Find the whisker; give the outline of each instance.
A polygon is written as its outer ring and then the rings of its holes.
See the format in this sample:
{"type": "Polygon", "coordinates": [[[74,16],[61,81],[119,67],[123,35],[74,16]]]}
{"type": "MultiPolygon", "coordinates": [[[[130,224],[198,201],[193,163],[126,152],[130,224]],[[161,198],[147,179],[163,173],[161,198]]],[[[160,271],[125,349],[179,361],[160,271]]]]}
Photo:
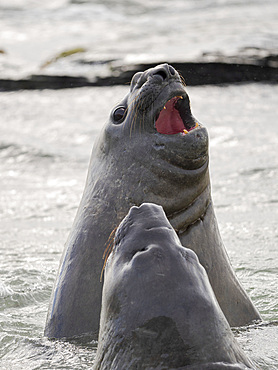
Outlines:
{"type": "MultiPolygon", "coordinates": [[[[143,133],[145,130],[145,125],[144,127],[145,121],[145,114],[146,116],[145,111],[143,111],[142,124],[143,133]]],[[[141,125],[141,122],[140,123],[141,125]]]]}
{"type": "MultiPolygon", "coordinates": [[[[139,101],[135,109],[135,111],[133,119],[131,123],[130,130],[130,139],[132,135],[132,131],[134,127],[135,129],[135,123],[137,119],[138,114],[138,110],[140,106],[140,101],[139,101]]],[[[140,93],[138,96],[139,99],[140,95],[140,93]]]]}
{"type": "Polygon", "coordinates": [[[128,105],[127,108],[129,108],[133,102],[135,102],[140,98],[140,94],[138,94],[138,95],[134,97],[128,105]]]}
{"type": "Polygon", "coordinates": [[[177,71],[182,82],[182,85],[186,86],[186,83],[184,78],[180,71],[177,71]]]}
{"type": "MultiPolygon", "coordinates": [[[[145,125],[144,127],[146,113],[145,112],[144,108],[142,111],[143,111],[143,115],[142,119],[143,125],[142,124],[143,128],[143,133],[145,130],[145,125]]],[[[142,99],[142,107],[146,99],[146,97],[142,99]]],[[[153,108],[153,103],[152,106],[153,108]]],[[[141,122],[140,123],[141,125],[141,122]]]]}
{"type": "MultiPolygon", "coordinates": [[[[138,112],[140,105],[139,103],[136,108],[136,118],[135,122],[136,123],[138,115],[138,112]]],[[[135,123],[133,129],[135,130],[135,126],[136,126],[135,123]]],[[[140,128],[141,123],[141,119],[139,125],[140,128]]]]}
{"type": "Polygon", "coordinates": [[[143,108],[144,102],[145,104],[146,97],[143,97],[140,102],[140,107],[143,113],[142,120],[140,120],[140,124],[139,128],[140,132],[139,130],[140,134],[141,134],[141,128],[143,128],[143,133],[145,129],[144,127],[145,115],[145,110],[143,108]]]}
{"type": "Polygon", "coordinates": [[[111,242],[111,240],[114,241],[114,238],[116,230],[118,226],[116,226],[111,232],[108,239],[107,240],[105,244],[106,249],[105,250],[103,254],[102,259],[104,259],[107,252],[107,250],[111,242]]]}
{"type": "Polygon", "coordinates": [[[110,255],[113,249],[114,245],[114,240],[112,240],[109,245],[109,249],[107,250],[107,254],[104,261],[100,276],[100,282],[102,282],[102,279],[103,275],[106,265],[108,258],[110,255]]]}
{"type": "MultiPolygon", "coordinates": [[[[131,102],[128,104],[127,109],[127,113],[133,103],[136,103],[137,101],[140,97],[140,95],[137,95],[137,96],[133,98],[131,102]]],[[[131,111],[130,114],[133,112],[134,108],[134,106],[133,106],[131,111]]],[[[124,129],[126,122],[125,122],[122,128],[123,129],[124,129]]]]}
{"type": "Polygon", "coordinates": [[[133,124],[137,116],[137,112],[135,110],[133,117],[133,118],[130,125],[130,132],[129,136],[131,139],[132,134],[132,130],[133,124]]]}

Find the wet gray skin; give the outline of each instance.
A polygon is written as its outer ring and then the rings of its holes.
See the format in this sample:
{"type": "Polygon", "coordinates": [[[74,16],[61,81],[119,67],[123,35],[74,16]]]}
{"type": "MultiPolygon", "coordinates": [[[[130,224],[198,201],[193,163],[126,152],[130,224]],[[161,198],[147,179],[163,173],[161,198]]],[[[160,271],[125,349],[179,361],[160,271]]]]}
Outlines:
{"type": "Polygon", "coordinates": [[[65,246],[50,302],[45,331],[45,336],[59,338],[89,333],[96,337],[98,333],[101,303],[102,284],[100,278],[103,265],[103,255],[109,236],[127,213],[131,206],[149,202],[161,205],[184,246],[188,247],[195,251],[206,270],[218,302],[231,326],[241,326],[261,317],[235,276],[220,236],[212,204],[208,163],[208,132],[191,114],[189,99],[178,73],[170,65],[164,64],[134,75],[131,84],[130,91],[120,104],[112,110],[110,117],[93,149],[89,166],[86,184],[79,208],[65,246]],[[156,119],[168,111],[163,108],[175,97],[175,102],[169,109],[180,117],[181,132],[170,134],[158,132],[156,119]]]}
{"type": "Polygon", "coordinates": [[[138,369],[244,369],[254,367],[237,343],[214,295],[205,270],[200,264],[196,255],[192,250],[183,247],[160,206],[144,202],[140,207],[132,207],[116,232],[114,248],[108,259],[105,270],[100,327],[98,346],[94,367],[95,370],[138,369]]]}

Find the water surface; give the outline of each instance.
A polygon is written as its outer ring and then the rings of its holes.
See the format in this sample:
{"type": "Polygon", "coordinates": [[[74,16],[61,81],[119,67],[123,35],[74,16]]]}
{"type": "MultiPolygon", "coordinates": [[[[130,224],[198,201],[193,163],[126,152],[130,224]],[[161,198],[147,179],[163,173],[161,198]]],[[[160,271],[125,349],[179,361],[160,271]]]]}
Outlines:
{"type": "MultiPolygon", "coordinates": [[[[107,60],[120,58],[127,62],[152,61],[180,61],[191,60],[205,53],[221,53],[227,55],[238,55],[247,47],[250,53],[259,54],[261,49],[270,55],[274,50],[277,54],[278,36],[277,22],[278,14],[278,2],[274,0],[174,0],[170,1],[160,0],[147,1],[143,0],[80,0],[50,0],[46,1],[26,0],[0,0],[0,49],[6,53],[0,55],[0,75],[15,77],[25,73],[89,74],[93,66],[75,63],[74,67],[59,60],[42,69],[41,67],[65,50],[71,50],[79,47],[87,50],[86,60],[107,60]]],[[[84,58],[82,53],[77,59],[84,58]]]]}
{"type": "MultiPolygon", "coordinates": [[[[1,94],[0,105],[1,124],[0,135],[1,210],[0,217],[0,369],[88,369],[92,366],[96,343],[84,338],[83,342],[50,341],[42,336],[50,296],[61,254],[82,194],[92,145],[101,128],[105,122],[114,103],[119,102],[129,87],[110,87],[106,88],[88,88],[54,91],[26,91],[1,94]]],[[[278,86],[265,84],[248,84],[223,87],[188,87],[194,115],[208,128],[210,137],[210,164],[213,198],[221,233],[237,275],[262,315],[265,324],[240,329],[235,333],[244,349],[262,369],[278,369],[278,311],[278,267],[278,234],[277,219],[278,187],[277,183],[278,165],[277,147],[278,143],[277,108],[278,86]]]]}

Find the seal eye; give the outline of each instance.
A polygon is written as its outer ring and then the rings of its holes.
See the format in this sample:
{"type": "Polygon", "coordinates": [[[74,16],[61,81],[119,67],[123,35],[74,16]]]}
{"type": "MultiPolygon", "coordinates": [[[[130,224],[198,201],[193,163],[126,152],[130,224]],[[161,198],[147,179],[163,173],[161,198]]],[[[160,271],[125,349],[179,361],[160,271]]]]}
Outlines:
{"type": "Polygon", "coordinates": [[[124,119],[126,114],[126,110],[128,110],[124,107],[119,107],[115,109],[113,113],[113,117],[114,123],[118,124],[121,123],[124,119]]]}

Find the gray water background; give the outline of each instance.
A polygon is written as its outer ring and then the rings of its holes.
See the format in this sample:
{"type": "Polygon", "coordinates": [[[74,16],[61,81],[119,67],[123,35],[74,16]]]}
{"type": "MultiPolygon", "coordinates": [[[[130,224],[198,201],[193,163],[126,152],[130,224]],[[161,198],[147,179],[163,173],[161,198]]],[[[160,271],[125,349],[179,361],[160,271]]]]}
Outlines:
{"type": "MultiPolygon", "coordinates": [[[[127,93],[128,87],[87,88],[55,91],[24,91],[0,94],[0,303],[0,369],[88,369],[92,366],[96,344],[84,338],[83,342],[50,341],[42,336],[50,296],[63,247],[75,215],[83,189],[92,145],[113,106],[127,93]]],[[[234,330],[235,334],[246,352],[262,369],[278,369],[278,231],[277,222],[278,184],[278,133],[277,118],[278,86],[266,84],[246,84],[229,86],[188,87],[193,113],[208,129],[210,137],[210,166],[213,197],[220,230],[236,273],[264,319],[264,324],[234,330]]],[[[0,1],[0,47],[7,53],[1,56],[1,72],[15,75],[29,68],[33,70],[48,58],[65,48],[87,44],[99,59],[113,55],[120,55],[125,58],[150,58],[161,53],[165,60],[186,57],[191,52],[193,56],[203,52],[220,50],[233,53],[241,47],[253,46],[271,48],[277,45],[277,1],[181,1],[165,2],[121,1],[87,2],[80,4],[53,0],[40,5],[38,1],[0,1]]]]}
{"type": "MultiPolygon", "coordinates": [[[[86,52],[77,56],[89,61],[102,61],[120,58],[125,63],[130,63],[165,61],[172,62],[192,60],[206,54],[222,54],[226,56],[248,54],[267,55],[278,51],[278,2],[274,0],[163,0],[48,0],[44,1],[34,0],[0,0],[0,50],[4,51],[0,56],[0,75],[16,78],[28,73],[89,75],[93,67],[85,63],[76,63],[73,70],[71,63],[65,63],[65,59],[60,59],[54,63],[46,64],[62,52],[82,47],[86,52]]],[[[103,66],[98,65],[100,72],[103,66]]]]}
{"type": "MultiPolygon", "coordinates": [[[[0,132],[1,142],[1,221],[0,226],[1,246],[0,272],[1,276],[0,295],[0,363],[3,369],[62,369],[66,368],[85,369],[92,365],[95,343],[69,343],[58,341],[51,342],[42,336],[49,299],[57,270],[61,253],[79,203],[83,188],[92,144],[108,115],[112,106],[127,92],[128,87],[108,88],[85,88],[62,91],[33,91],[1,94],[0,109],[2,120],[0,132]]],[[[277,103],[278,85],[249,84],[239,86],[217,87],[188,87],[194,115],[208,128],[210,137],[210,164],[213,198],[221,232],[231,260],[239,278],[262,315],[267,325],[240,329],[236,334],[247,353],[265,369],[278,369],[278,329],[276,325],[278,318],[278,277],[277,218],[278,188],[277,184],[278,164],[277,152],[278,140],[277,117],[277,103]]]]}

